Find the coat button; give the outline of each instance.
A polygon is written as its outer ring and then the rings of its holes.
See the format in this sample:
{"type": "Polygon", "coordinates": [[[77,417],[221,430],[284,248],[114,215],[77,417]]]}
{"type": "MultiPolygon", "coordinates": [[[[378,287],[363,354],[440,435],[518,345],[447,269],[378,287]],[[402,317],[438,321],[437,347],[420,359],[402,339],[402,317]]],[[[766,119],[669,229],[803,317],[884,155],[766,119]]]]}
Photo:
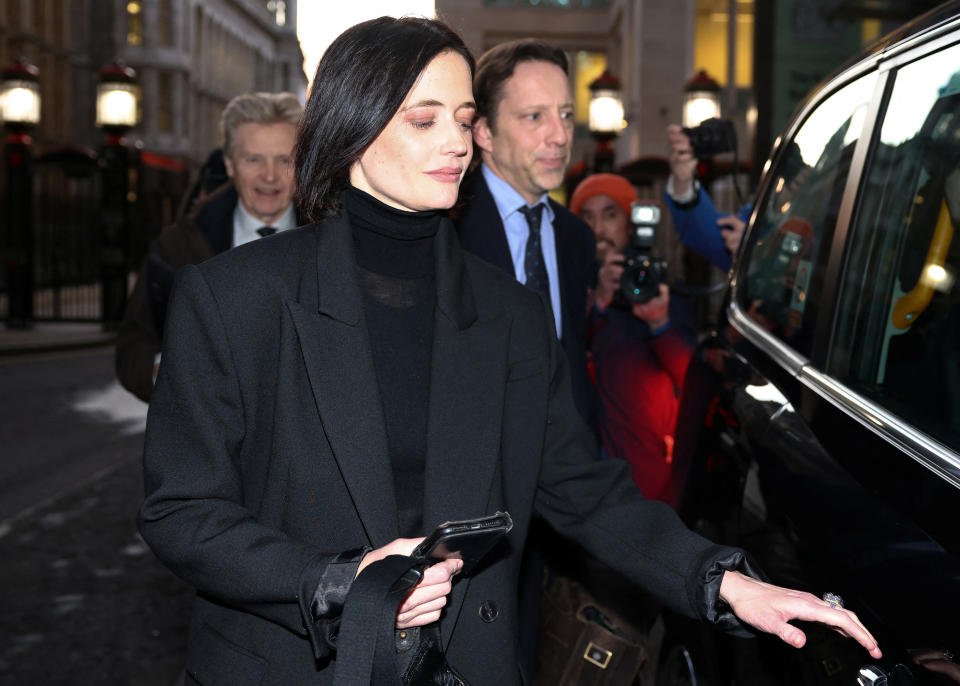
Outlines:
{"type": "Polygon", "coordinates": [[[493,622],[499,615],[499,609],[495,602],[488,600],[484,600],[479,607],[479,615],[482,620],[487,623],[493,622]]]}

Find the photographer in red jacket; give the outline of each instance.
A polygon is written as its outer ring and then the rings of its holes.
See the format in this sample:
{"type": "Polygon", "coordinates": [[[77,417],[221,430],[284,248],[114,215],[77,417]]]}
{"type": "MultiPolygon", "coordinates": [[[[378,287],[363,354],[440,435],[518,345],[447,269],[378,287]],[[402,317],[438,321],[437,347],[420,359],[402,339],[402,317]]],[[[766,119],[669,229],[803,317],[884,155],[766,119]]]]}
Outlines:
{"type": "Polygon", "coordinates": [[[649,299],[641,295],[642,302],[628,300],[621,293],[621,276],[624,272],[624,252],[628,247],[635,230],[631,220],[631,205],[638,197],[626,178],[612,174],[597,174],[588,177],[579,184],[571,198],[570,209],[590,225],[596,236],[599,269],[590,342],[599,405],[598,425],[606,457],[625,459],[630,463],[633,479],[647,498],[661,499],[668,482],[679,393],[693,349],[693,332],[683,327],[685,301],[672,302],[667,284],[650,284],[649,299]]]}

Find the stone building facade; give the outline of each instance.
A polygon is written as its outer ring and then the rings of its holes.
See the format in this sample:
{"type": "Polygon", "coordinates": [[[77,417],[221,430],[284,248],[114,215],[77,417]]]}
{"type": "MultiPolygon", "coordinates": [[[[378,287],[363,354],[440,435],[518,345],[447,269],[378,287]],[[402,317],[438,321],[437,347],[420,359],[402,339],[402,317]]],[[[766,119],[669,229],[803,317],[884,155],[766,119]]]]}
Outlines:
{"type": "Polygon", "coordinates": [[[137,71],[141,92],[141,121],[131,136],[142,141],[146,150],[182,160],[192,166],[200,163],[218,142],[217,122],[224,105],[235,95],[252,90],[290,90],[304,97],[307,81],[302,68],[303,58],[296,35],[296,0],[4,0],[0,5],[0,65],[22,56],[39,67],[42,99],[41,122],[34,137],[40,150],[66,145],[97,148],[103,137],[94,127],[96,81],[99,67],[119,58],[137,71]]]}

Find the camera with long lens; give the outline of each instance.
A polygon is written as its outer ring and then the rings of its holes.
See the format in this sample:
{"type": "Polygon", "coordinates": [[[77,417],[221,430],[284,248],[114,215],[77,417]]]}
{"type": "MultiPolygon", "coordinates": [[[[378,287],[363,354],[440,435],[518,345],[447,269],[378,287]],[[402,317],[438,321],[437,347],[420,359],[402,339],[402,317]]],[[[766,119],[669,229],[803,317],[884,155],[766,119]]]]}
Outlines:
{"type": "Polygon", "coordinates": [[[736,151],[737,145],[736,131],[733,124],[729,119],[711,118],[705,120],[695,127],[683,127],[683,132],[689,137],[695,158],[706,159],[711,158],[719,154],[736,151]]]}
{"type": "Polygon", "coordinates": [[[656,229],[660,221],[661,212],[659,206],[647,203],[633,202],[631,206],[630,220],[633,226],[633,233],[624,254],[624,269],[620,283],[620,289],[614,294],[612,306],[618,309],[629,311],[633,305],[647,302],[659,294],[659,287],[667,278],[667,262],[654,256],[653,251],[656,241],[656,229]]]}

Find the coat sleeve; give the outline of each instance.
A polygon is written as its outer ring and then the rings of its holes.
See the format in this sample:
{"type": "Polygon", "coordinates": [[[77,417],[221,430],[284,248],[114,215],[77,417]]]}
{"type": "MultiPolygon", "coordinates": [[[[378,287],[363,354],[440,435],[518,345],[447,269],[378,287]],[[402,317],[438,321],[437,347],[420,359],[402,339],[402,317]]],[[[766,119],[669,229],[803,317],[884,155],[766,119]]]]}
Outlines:
{"type": "Polygon", "coordinates": [[[729,270],[731,263],[731,258],[725,247],[721,231],[716,220],[725,215],[717,210],[707,192],[701,187],[695,200],[686,205],[679,205],[664,191],[664,199],[673,220],[677,236],[683,244],[724,271],[729,270]]]}
{"type": "Polygon", "coordinates": [[[115,368],[118,379],[123,387],[145,402],[150,402],[153,386],[153,373],[154,361],[161,348],[160,335],[156,327],[148,296],[144,263],[141,268],[134,288],[128,301],[117,335],[115,351],[115,368]]]}
{"type": "Polygon", "coordinates": [[[567,364],[555,341],[549,342],[551,378],[541,468],[535,503],[536,510],[555,530],[577,542],[598,559],[648,591],[673,610],[690,617],[699,617],[734,630],[739,623],[719,599],[719,585],[725,568],[746,571],[743,552],[737,549],[716,545],[688,529],[669,505],[659,501],[645,500],[631,478],[628,463],[623,460],[597,460],[595,440],[578,415],[572,402],[567,364]]]}
{"type": "Polygon", "coordinates": [[[247,424],[231,350],[214,295],[197,267],[190,265],[180,271],[171,302],[164,341],[162,362],[149,412],[144,451],[145,498],[137,518],[140,532],[158,558],[201,593],[233,607],[255,614],[309,638],[318,657],[332,651],[339,614],[363,551],[327,551],[292,539],[283,532],[261,524],[245,506],[238,460],[247,424]]]}

